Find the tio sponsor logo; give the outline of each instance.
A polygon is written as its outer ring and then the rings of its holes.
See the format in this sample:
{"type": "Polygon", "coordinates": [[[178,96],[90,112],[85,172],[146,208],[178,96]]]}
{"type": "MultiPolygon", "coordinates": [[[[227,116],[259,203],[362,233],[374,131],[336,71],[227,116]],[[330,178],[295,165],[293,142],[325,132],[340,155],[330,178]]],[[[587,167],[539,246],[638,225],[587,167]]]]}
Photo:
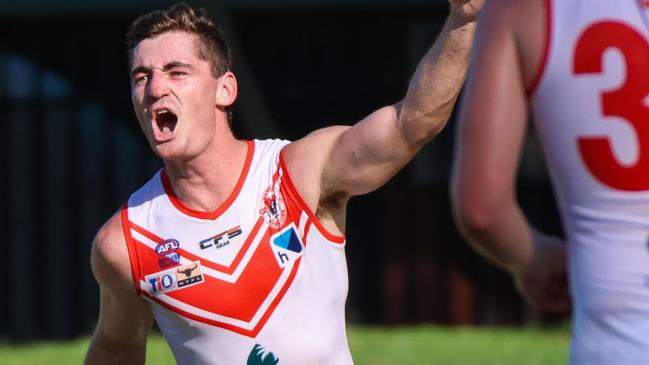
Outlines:
{"type": "Polygon", "coordinates": [[[171,291],[187,287],[204,282],[204,277],[201,270],[199,261],[195,261],[173,269],[169,269],[146,276],[145,281],[147,284],[147,290],[152,295],[159,295],[171,291]]]}
{"type": "Polygon", "coordinates": [[[166,291],[174,287],[174,280],[171,274],[164,274],[159,276],[150,278],[148,282],[150,286],[150,292],[153,294],[160,292],[166,291]]]}

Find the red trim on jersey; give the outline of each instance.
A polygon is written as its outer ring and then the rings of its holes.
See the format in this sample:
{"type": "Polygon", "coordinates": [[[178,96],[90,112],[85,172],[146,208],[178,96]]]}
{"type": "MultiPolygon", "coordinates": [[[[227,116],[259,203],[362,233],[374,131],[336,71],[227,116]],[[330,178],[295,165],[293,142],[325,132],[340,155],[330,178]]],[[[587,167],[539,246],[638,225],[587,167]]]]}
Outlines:
{"type": "Polygon", "coordinates": [[[233,273],[237,268],[242,259],[246,254],[263,223],[261,216],[258,220],[234,259],[229,266],[222,265],[217,263],[195,255],[180,248],[178,251],[180,255],[192,261],[200,260],[202,265],[229,275],[233,273]]]}
{"type": "Polygon", "coordinates": [[[249,337],[256,337],[276,308],[291,285],[297,273],[301,261],[301,257],[297,259],[287,280],[267,309],[253,329],[249,330],[235,325],[210,319],[185,311],[163,301],[143,291],[143,295],[149,298],[164,307],[172,311],[195,321],[218,327],[249,337]]]}
{"type": "Polygon", "coordinates": [[[284,148],[280,153],[280,166],[284,172],[284,176],[286,183],[287,188],[288,188],[298,201],[302,208],[307,214],[316,227],[323,236],[332,242],[340,244],[344,244],[346,239],[344,235],[340,236],[332,233],[327,230],[305,202],[293,183],[290,177],[284,158],[284,148]]]}
{"type": "MultiPolygon", "coordinates": [[[[200,256],[197,256],[181,248],[177,250],[178,254],[191,261],[195,261],[199,260],[203,266],[231,275],[236,269],[250,247],[252,243],[263,223],[263,218],[260,217],[250,233],[245,240],[243,245],[229,266],[222,265],[200,256]]],[[[131,223],[131,228],[144,236],[157,243],[164,241],[164,239],[145,229],[134,223],[131,223]]]]}
{"type": "Polygon", "coordinates": [[[527,91],[527,97],[530,98],[534,93],[545,71],[547,64],[549,56],[549,52],[551,43],[552,29],[552,0],[545,0],[545,41],[543,53],[540,67],[534,80],[531,84],[527,91]]]}
{"type": "MultiPolygon", "coordinates": [[[[204,273],[205,280],[203,284],[167,293],[169,297],[208,312],[249,323],[278,282],[284,270],[278,266],[272,250],[268,241],[272,230],[267,230],[262,240],[236,282],[231,283],[204,273]],[[214,301],[214,295],[218,295],[221,300],[214,301]]],[[[292,283],[299,267],[300,258],[296,259],[291,272],[277,294],[258,322],[253,330],[247,330],[233,325],[212,320],[193,313],[189,313],[170,304],[164,302],[139,287],[140,281],[144,280],[144,276],[158,271],[155,265],[149,267],[146,273],[140,272],[140,276],[135,280],[138,284],[138,293],[148,297],[167,308],[191,319],[230,330],[253,338],[261,329],[292,283]]],[[[154,249],[131,237],[133,248],[140,247],[144,256],[150,255],[147,262],[155,262],[156,253],[154,249]]],[[[162,242],[162,238],[131,222],[130,227],[154,242],[162,242]]],[[[206,267],[204,258],[195,257],[206,267]]],[[[179,253],[186,258],[190,257],[179,249],[179,253]]],[[[260,218],[258,226],[264,221],[260,218]]]]}
{"type": "MultiPolygon", "coordinates": [[[[167,296],[191,306],[226,317],[250,323],[279,280],[284,270],[279,267],[269,246],[262,245],[256,250],[252,259],[237,282],[233,283],[226,282],[203,273],[206,281],[202,284],[167,293],[167,296]],[[216,295],[221,300],[213,300],[216,295]]],[[[301,256],[295,262],[288,277],[281,287],[252,330],[245,329],[234,325],[203,317],[199,315],[179,308],[143,291],[143,295],[171,310],[188,318],[211,325],[227,329],[246,336],[255,337],[262,328],[274,311],[291,285],[296,275],[301,261],[301,256]]]]}
{"type": "Polygon", "coordinates": [[[219,217],[223,212],[229,208],[239,194],[244,182],[245,182],[254,154],[255,145],[253,141],[246,141],[248,146],[247,154],[245,162],[237,183],[227,199],[217,208],[214,211],[206,212],[195,210],[184,205],[174,192],[165,170],[164,168],[160,173],[163,186],[168,198],[176,209],[189,216],[201,219],[213,220],[219,217]]]}
{"type": "Polygon", "coordinates": [[[139,233],[153,241],[157,243],[156,244],[160,243],[165,240],[163,239],[165,238],[160,237],[140,226],[132,222],[130,222],[130,228],[132,228],[139,233]]]}
{"type": "Polygon", "coordinates": [[[301,261],[301,257],[299,257],[294,264],[290,274],[285,283],[282,287],[279,292],[271,303],[269,307],[256,325],[253,330],[253,337],[256,336],[261,329],[265,324],[276,308],[283,298],[285,294],[293,282],[299,268],[301,261]]]}
{"type": "Polygon", "coordinates": [[[141,294],[142,292],[140,286],[140,277],[142,274],[142,267],[138,253],[137,244],[130,233],[130,229],[131,223],[128,218],[128,202],[125,202],[121,209],[121,214],[122,226],[128,252],[133,279],[136,293],[141,294]]]}
{"type": "Polygon", "coordinates": [[[307,237],[311,227],[313,225],[311,221],[308,221],[305,226],[303,235],[302,240],[306,248],[307,242],[307,237]]]}

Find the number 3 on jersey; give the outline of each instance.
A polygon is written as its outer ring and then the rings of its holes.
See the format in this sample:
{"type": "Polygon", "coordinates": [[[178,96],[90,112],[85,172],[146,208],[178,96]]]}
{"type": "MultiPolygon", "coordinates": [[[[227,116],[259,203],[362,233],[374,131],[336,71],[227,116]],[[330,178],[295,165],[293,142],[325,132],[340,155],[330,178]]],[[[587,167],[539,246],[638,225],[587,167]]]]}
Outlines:
{"type": "Polygon", "coordinates": [[[636,134],[638,150],[638,158],[634,164],[626,166],[619,162],[612,149],[609,139],[605,137],[580,137],[577,141],[581,155],[589,171],[602,183],[617,190],[632,191],[649,191],[649,108],[645,103],[645,99],[649,93],[649,44],[642,34],[625,24],[611,21],[595,23],[582,33],[576,45],[573,69],[574,74],[602,73],[603,52],[609,48],[615,48],[622,53],[626,67],[626,78],[621,86],[615,90],[602,92],[600,96],[603,115],[620,117],[630,124],[636,134]]]}

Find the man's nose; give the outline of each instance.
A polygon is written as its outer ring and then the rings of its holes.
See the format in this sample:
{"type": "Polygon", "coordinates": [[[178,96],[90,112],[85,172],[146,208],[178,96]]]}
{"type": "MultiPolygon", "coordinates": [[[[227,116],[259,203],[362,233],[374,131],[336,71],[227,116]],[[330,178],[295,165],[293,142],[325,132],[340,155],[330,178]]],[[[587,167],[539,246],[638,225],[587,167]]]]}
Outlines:
{"type": "Polygon", "coordinates": [[[169,85],[165,73],[159,70],[153,70],[150,76],[150,79],[148,85],[148,93],[151,98],[158,99],[166,95],[169,91],[169,85]]]}

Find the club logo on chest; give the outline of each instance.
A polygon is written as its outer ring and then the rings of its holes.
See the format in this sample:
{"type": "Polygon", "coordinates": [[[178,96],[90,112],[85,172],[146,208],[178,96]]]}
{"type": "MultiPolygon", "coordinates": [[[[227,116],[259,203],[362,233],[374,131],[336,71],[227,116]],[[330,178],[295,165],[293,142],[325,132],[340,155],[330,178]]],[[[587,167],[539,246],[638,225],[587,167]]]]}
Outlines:
{"type": "Polygon", "coordinates": [[[287,214],[285,202],[278,188],[276,189],[271,186],[264,191],[262,198],[262,207],[259,212],[271,228],[278,229],[285,223],[287,214]]]}

